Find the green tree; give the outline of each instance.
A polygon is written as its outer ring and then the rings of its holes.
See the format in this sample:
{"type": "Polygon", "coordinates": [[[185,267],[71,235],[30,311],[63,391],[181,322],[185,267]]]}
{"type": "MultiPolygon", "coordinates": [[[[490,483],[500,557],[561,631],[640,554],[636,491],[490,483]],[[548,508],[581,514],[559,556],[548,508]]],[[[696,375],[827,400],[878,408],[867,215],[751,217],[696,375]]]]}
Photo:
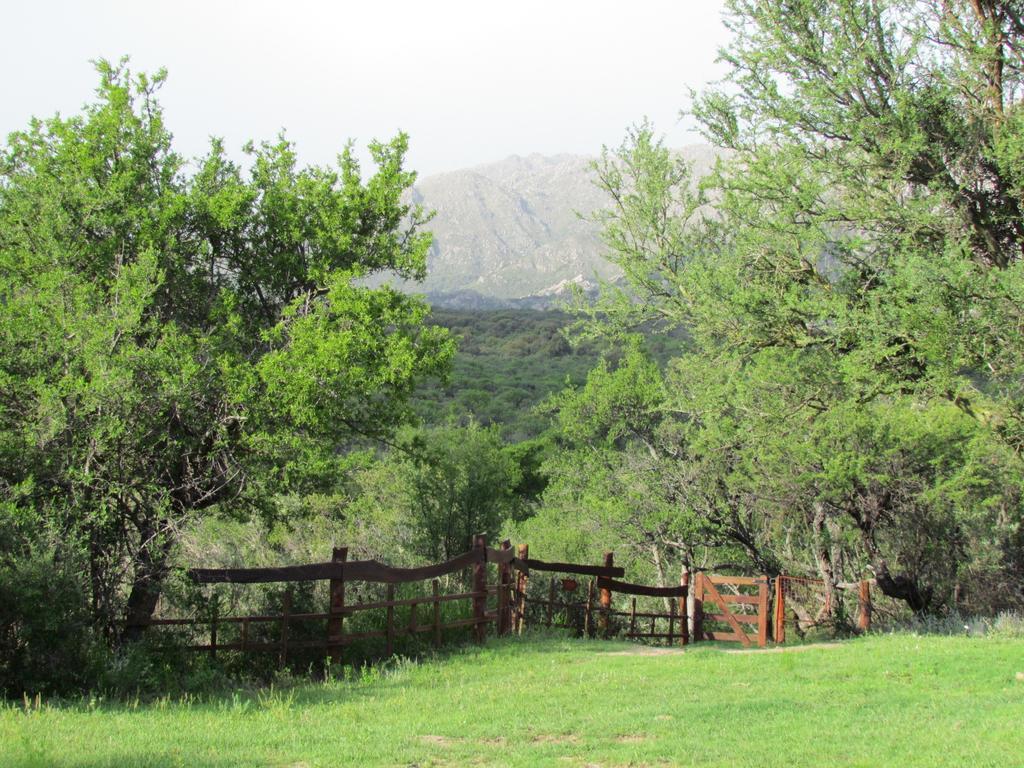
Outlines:
{"type": "Polygon", "coordinates": [[[698,186],[644,124],[596,166],[613,206],[602,215],[609,254],[626,275],[622,285],[607,285],[585,328],[603,334],[625,335],[645,322],[688,331],[689,347],[668,369],[653,442],[632,437],[678,467],[675,497],[703,531],[721,527],[758,569],[813,563],[828,584],[872,568],[882,590],[918,609],[952,593],[944,573],[969,573],[982,562],[995,563],[1009,584],[1020,571],[1021,468],[1024,361],[1024,229],[1019,171],[1022,26],[1016,3],[879,0],[729,0],[726,19],[735,36],[721,57],[732,68],[726,86],[697,95],[693,109],[708,137],[724,150],[715,174],[698,186]]]}
{"type": "Polygon", "coordinates": [[[521,515],[524,501],[517,492],[524,478],[521,453],[502,444],[498,426],[484,427],[471,421],[467,427],[452,427],[424,430],[415,435],[414,457],[404,459],[409,485],[409,509],[421,555],[431,559],[449,559],[470,549],[475,534],[487,534],[493,543],[506,520],[521,515]]]}
{"type": "Polygon", "coordinates": [[[349,146],[340,155],[337,168],[298,167],[293,147],[286,139],[245,147],[249,169],[243,172],[216,139],[193,171],[174,150],[156,95],[165,75],[132,75],[124,61],[116,65],[100,61],[98,97],[78,116],[40,120],[10,138],[0,158],[0,496],[5,557],[17,558],[33,546],[49,546],[57,558],[81,563],[88,575],[93,614],[109,633],[125,617],[129,636],[154,612],[178,530],[189,519],[212,509],[240,514],[270,510],[274,495],[284,490],[303,492],[327,485],[344,462],[344,448],[358,440],[386,436],[409,415],[405,402],[419,379],[445,370],[453,350],[445,331],[424,326],[426,305],[387,288],[367,289],[359,280],[386,269],[406,278],[422,278],[430,236],[421,230],[425,212],[401,199],[416,176],[403,168],[407,137],[369,146],[377,171],[364,181],[349,146]]]}
{"type": "MultiPolygon", "coordinates": [[[[728,4],[734,40],[724,58],[730,64],[732,88],[706,93],[694,109],[712,139],[734,154],[716,184],[732,232],[713,274],[729,278],[716,332],[734,351],[754,357],[765,347],[819,351],[818,391],[833,382],[821,422],[854,441],[861,421],[875,419],[919,437],[918,446],[891,437],[861,445],[866,458],[856,504],[844,506],[843,516],[853,519],[881,588],[919,608],[927,603],[918,577],[889,572],[892,560],[921,573],[906,552],[888,557],[878,549],[876,522],[887,521],[897,530],[914,528],[913,510],[896,502],[915,476],[937,476],[914,459],[880,483],[867,466],[883,466],[893,449],[908,458],[929,443],[908,412],[893,421],[901,405],[928,412],[927,422],[937,435],[951,422],[935,398],[947,400],[978,421],[978,439],[996,438],[1010,449],[1001,461],[1019,471],[1022,431],[1024,244],[1019,164],[1022,24],[1018,4],[1010,2],[803,1],[782,4],[743,0],[728,4]]],[[[932,467],[957,453],[946,444],[932,444],[932,467]]],[[[957,525],[942,539],[954,553],[964,531],[957,525]]],[[[1019,525],[1019,499],[998,487],[1019,525]]],[[[992,519],[993,530],[1007,544],[1007,527],[992,519]]],[[[1007,550],[1008,568],[1020,558],[1007,550]]]]}
{"type": "Polygon", "coordinates": [[[734,40],[723,57],[731,67],[730,88],[710,91],[696,100],[695,111],[711,139],[734,154],[716,182],[730,221],[729,243],[721,250],[728,267],[715,275],[730,274],[728,329],[720,319],[718,331],[748,351],[758,346],[821,347],[843,362],[844,378],[864,401],[884,394],[913,392],[947,398],[988,425],[1017,452],[1021,450],[1024,293],[1024,222],[1021,211],[1021,44],[1024,33],[1017,3],[1000,1],[802,0],[784,3],[738,0],[727,3],[734,40]]]}

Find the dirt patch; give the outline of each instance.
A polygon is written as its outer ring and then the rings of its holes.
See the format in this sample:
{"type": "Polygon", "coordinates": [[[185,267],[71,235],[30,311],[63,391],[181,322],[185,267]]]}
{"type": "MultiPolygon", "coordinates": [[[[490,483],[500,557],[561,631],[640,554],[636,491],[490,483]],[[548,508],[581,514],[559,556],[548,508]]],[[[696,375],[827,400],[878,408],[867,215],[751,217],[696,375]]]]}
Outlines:
{"type": "Polygon", "coordinates": [[[574,744],[578,743],[579,739],[575,734],[541,734],[531,738],[531,743],[538,744],[574,744]]]}
{"type": "Polygon", "coordinates": [[[838,649],[842,644],[837,642],[833,643],[822,643],[812,643],[800,645],[787,645],[775,646],[768,648],[747,648],[729,649],[724,652],[729,653],[738,653],[742,654],[757,653],[785,653],[800,652],[808,650],[821,649],[838,649]]]}
{"type": "Polygon", "coordinates": [[[439,735],[431,735],[421,735],[419,738],[422,742],[438,746],[450,746],[457,740],[439,735]]]}
{"type": "Polygon", "coordinates": [[[671,655],[685,653],[685,649],[677,648],[658,647],[637,645],[633,648],[626,650],[613,651],[607,652],[607,656],[654,656],[671,655]]]}

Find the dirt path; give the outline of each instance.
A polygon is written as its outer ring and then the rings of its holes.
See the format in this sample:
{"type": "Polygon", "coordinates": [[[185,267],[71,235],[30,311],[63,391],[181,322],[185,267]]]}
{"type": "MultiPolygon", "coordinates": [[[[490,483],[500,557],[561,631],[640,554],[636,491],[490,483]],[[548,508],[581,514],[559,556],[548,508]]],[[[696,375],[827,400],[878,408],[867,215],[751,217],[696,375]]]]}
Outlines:
{"type": "MultiPolygon", "coordinates": [[[[799,652],[816,649],[832,649],[839,648],[842,644],[838,642],[827,643],[823,642],[806,644],[773,646],[766,648],[738,648],[720,649],[727,653],[749,654],[754,653],[784,653],[799,652]]],[[[628,650],[611,651],[607,655],[616,656],[655,656],[685,653],[688,649],[675,647],[671,648],[646,646],[639,645],[628,650]]]]}
{"type": "Polygon", "coordinates": [[[744,648],[728,649],[724,652],[731,653],[771,653],[798,652],[817,649],[838,649],[843,644],[839,642],[820,642],[807,644],[774,646],[766,648],[744,648]]]}
{"type": "Polygon", "coordinates": [[[654,656],[678,654],[687,652],[682,648],[671,648],[638,645],[627,650],[610,651],[605,655],[614,656],[654,656]]]}

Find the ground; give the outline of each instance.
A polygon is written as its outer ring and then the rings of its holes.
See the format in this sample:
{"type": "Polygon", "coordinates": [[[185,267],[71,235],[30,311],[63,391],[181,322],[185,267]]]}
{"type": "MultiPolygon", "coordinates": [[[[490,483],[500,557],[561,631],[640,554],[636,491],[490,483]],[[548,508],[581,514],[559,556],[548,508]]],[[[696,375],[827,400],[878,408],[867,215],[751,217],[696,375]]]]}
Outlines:
{"type": "Polygon", "coordinates": [[[734,653],[708,643],[679,653],[645,653],[620,643],[547,639],[492,641],[442,659],[402,664],[352,680],[222,696],[208,701],[160,701],[148,703],[11,704],[0,711],[0,766],[153,766],[446,766],[634,766],[657,765],[744,766],[1024,766],[1024,674],[1024,641],[896,635],[864,638],[793,652],[734,653]]]}

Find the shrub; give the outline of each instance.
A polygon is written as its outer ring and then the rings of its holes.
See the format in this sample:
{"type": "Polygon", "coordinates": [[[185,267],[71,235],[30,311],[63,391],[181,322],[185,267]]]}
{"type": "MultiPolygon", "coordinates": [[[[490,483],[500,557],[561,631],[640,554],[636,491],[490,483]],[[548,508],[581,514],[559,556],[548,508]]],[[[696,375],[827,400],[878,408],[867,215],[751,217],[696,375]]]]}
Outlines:
{"type": "Polygon", "coordinates": [[[0,691],[4,696],[17,697],[25,693],[65,693],[89,688],[96,682],[107,657],[104,645],[93,628],[83,587],[69,567],[56,566],[51,560],[35,557],[29,557],[15,563],[0,565],[0,691]]]}

